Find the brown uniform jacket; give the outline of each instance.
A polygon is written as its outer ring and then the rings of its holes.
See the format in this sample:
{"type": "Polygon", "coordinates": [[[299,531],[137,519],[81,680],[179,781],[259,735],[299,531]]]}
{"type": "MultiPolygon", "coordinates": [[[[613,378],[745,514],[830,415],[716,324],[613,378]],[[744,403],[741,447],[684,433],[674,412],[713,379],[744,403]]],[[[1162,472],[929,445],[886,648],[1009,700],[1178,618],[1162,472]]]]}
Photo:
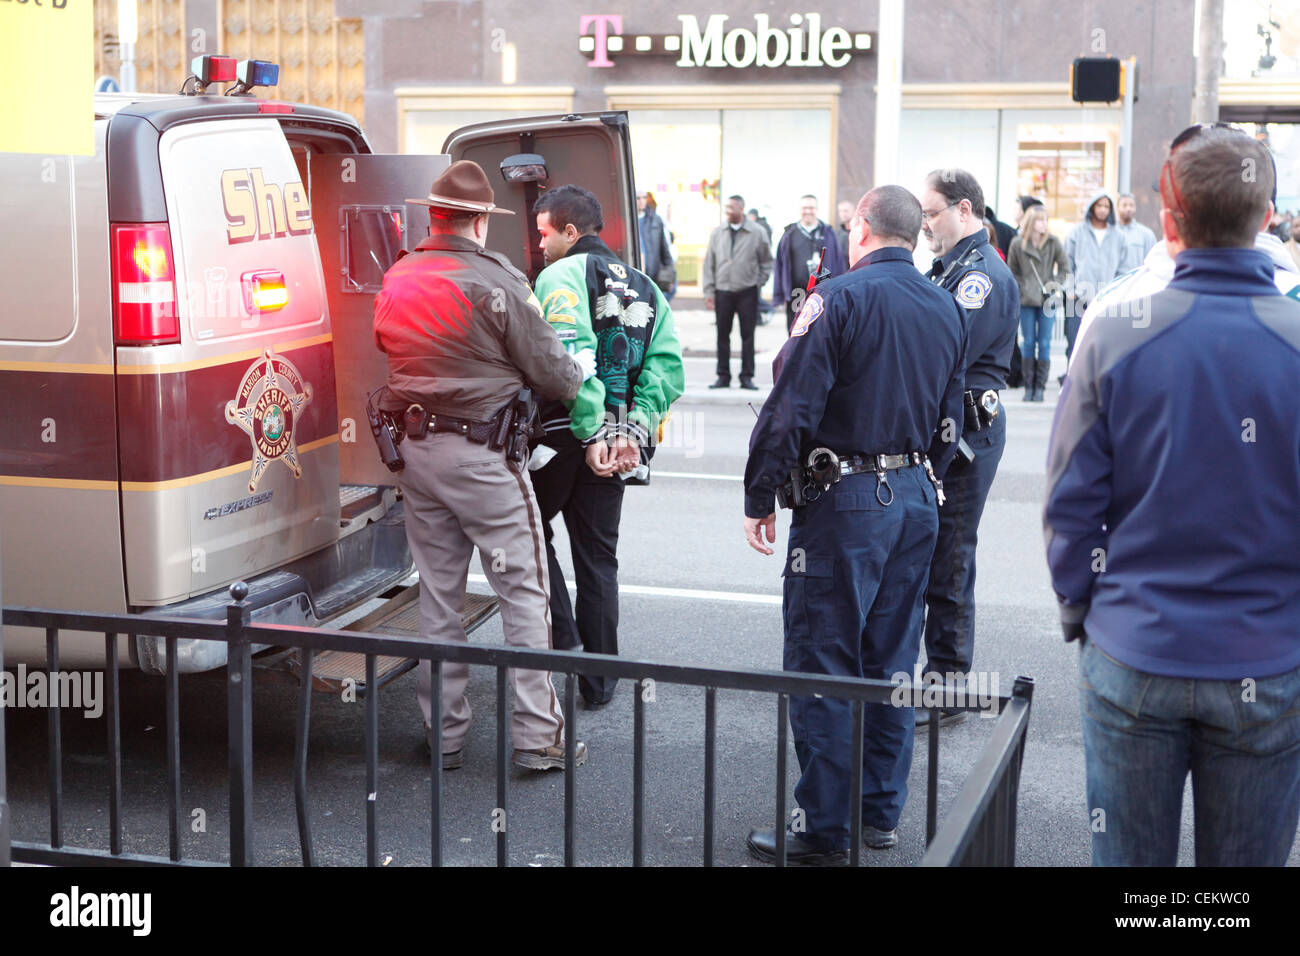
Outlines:
{"type": "Polygon", "coordinates": [[[382,289],[375,302],[374,332],[376,345],[389,357],[388,387],[399,404],[381,403],[389,411],[416,401],[437,415],[486,422],[526,384],[546,399],[574,399],[582,382],[582,373],[545,319],[525,277],[501,255],[460,236],[432,235],[419,244],[416,251],[399,259],[385,274],[382,289]]]}

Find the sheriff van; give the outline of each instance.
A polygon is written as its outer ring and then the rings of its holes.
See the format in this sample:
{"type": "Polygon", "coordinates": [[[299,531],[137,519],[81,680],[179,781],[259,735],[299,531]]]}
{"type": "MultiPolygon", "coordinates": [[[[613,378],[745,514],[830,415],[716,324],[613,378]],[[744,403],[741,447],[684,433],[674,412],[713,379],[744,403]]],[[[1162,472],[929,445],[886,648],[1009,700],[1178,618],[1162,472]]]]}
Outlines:
{"type": "MultiPolygon", "coordinates": [[[[270,64],[212,56],[197,58],[184,95],[98,94],[95,98],[95,153],[84,157],[0,154],[4,247],[0,260],[0,394],[0,560],[3,604],[108,613],[223,618],[230,583],[245,581],[255,622],[321,625],[392,587],[412,572],[397,488],[376,454],[365,412],[366,395],[384,383],[387,364],[372,342],[373,298],[395,256],[427,235],[427,211],[404,200],[421,196],[452,159],[474,159],[492,176],[499,203],[520,213],[494,225],[489,243],[533,278],[542,266],[529,206],[549,183],[578,182],[594,191],[606,209],[605,241],[629,262],[639,261],[627,120],[622,112],[556,116],[482,124],[453,132],[440,155],[375,155],[356,120],[336,111],[260,98],[249,89],[275,82],[270,64]]],[[[119,663],[159,674],[173,666],[143,621],[141,635],[120,642],[119,663]]],[[[5,664],[45,665],[44,633],[11,627],[5,631],[5,664]]],[[[103,667],[103,635],[69,635],[59,645],[63,667],[103,667]]],[[[174,665],[182,674],[224,665],[225,644],[182,640],[174,665]]]]}

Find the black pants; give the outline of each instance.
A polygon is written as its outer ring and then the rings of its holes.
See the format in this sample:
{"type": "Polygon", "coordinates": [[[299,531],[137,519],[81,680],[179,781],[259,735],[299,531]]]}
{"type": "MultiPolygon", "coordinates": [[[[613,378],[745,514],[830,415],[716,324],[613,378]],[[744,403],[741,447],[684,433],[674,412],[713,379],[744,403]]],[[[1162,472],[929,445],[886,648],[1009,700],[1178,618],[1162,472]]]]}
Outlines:
{"type": "Polygon", "coordinates": [[[718,290],[715,294],[715,309],[717,328],[717,376],[730,382],[730,337],[734,317],[738,316],[742,351],[740,377],[742,381],[752,380],[755,370],[755,355],[754,336],[758,315],[758,286],[732,292],[718,290]]]}
{"type": "MultiPolygon", "coordinates": [[[[550,588],[553,646],[558,649],[581,648],[590,653],[618,654],[618,621],[617,540],[625,482],[616,476],[598,478],[585,463],[585,448],[567,431],[548,435],[545,443],[556,449],[557,455],[544,467],[530,473],[544,526],[550,588]],[[577,595],[575,613],[553,545],[551,519],[562,512],[570,540],[577,595]]],[[[579,688],[586,702],[603,703],[611,697],[617,682],[614,678],[579,675],[579,688]]]]}
{"type": "Polygon", "coordinates": [[[799,310],[796,310],[793,299],[786,303],[787,329],[787,335],[789,336],[794,322],[798,315],[799,310]]]}

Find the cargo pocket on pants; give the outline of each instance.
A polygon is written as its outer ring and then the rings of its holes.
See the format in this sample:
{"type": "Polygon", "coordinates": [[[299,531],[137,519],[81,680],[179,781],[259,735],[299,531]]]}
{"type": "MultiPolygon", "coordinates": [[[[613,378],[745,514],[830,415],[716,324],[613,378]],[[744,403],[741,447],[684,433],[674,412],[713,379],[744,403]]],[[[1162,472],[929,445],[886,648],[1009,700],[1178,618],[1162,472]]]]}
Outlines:
{"type": "Polygon", "coordinates": [[[809,556],[802,548],[793,548],[788,556],[783,574],[784,580],[786,644],[822,643],[835,640],[835,634],[828,629],[830,604],[835,599],[834,558],[809,556]]]}

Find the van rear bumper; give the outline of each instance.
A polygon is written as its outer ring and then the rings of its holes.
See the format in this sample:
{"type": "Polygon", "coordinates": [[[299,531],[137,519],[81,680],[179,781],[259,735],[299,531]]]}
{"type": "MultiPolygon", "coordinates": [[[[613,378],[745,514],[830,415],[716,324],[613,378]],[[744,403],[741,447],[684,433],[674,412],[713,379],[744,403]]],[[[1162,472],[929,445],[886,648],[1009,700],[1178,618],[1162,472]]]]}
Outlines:
{"type": "MultiPolygon", "coordinates": [[[[271,572],[246,580],[249,590],[245,603],[250,607],[253,623],[317,626],[392,587],[410,575],[414,568],[404,528],[403,502],[398,501],[379,519],[337,541],[334,545],[271,572]]],[[[163,608],[147,608],[150,617],[178,617],[225,620],[227,608],[232,601],[227,588],[163,608]]],[[[202,672],[226,665],[227,647],[224,642],[180,639],[177,648],[178,673],[202,672]]],[[[136,638],[136,658],[142,672],[157,674],[167,673],[166,640],[158,635],[139,634],[136,638]]]]}

